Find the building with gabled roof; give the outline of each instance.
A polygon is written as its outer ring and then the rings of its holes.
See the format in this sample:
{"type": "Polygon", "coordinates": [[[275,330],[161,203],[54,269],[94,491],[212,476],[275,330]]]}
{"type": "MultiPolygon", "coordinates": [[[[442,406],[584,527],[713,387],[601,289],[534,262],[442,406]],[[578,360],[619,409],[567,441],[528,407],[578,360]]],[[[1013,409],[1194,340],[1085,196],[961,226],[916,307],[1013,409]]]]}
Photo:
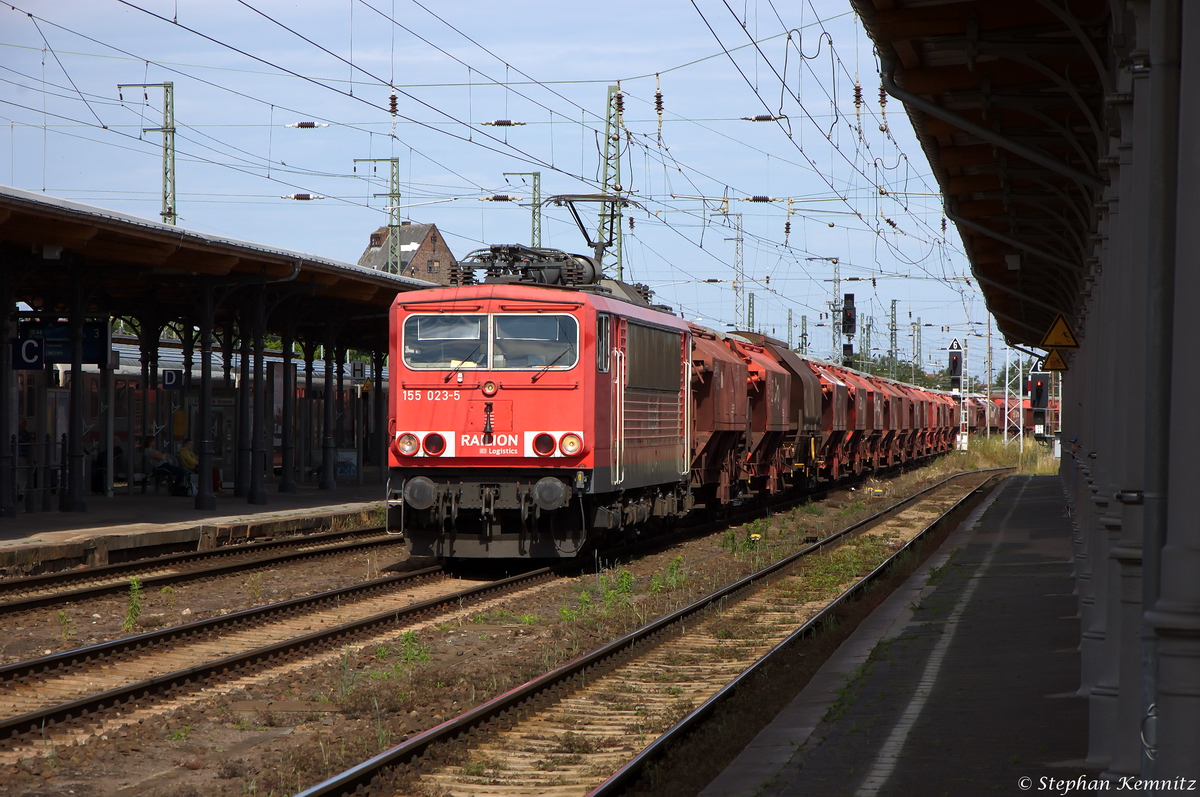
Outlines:
{"type": "MultiPolygon", "coordinates": [[[[449,284],[449,278],[456,260],[435,224],[420,224],[404,221],[396,230],[399,238],[400,274],[443,285],[449,284]]],[[[389,239],[389,227],[383,226],[371,234],[368,246],[358,261],[358,265],[380,271],[388,271],[389,239]]]]}

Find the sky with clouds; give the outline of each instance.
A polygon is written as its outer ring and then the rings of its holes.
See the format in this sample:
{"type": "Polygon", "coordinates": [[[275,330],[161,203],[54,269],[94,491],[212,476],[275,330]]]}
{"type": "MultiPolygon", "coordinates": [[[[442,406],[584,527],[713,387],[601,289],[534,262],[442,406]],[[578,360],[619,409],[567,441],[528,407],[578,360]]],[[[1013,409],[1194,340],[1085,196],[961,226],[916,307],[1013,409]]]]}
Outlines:
{"type": "MultiPolygon", "coordinates": [[[[828,318],[836,259],[843,292],[855,292],[860,315],[874,315],[873,349],[886,351],[888,316],[896,299],[901,352],[912,353],[911,323],[920,318],[927,370],[941,369],[951,337],[969,341],[971,372],[982,372],[986,314],[954,227],[944,227],[936,184],[900,103],[882,103],[872,47],[846,0],[710,0],[584,4],[522,0],[505,4],[475,0],[334,0],[318,3],[259,0],[21,0],[0,12],[0,183],[153,219],[162,211],[162,134],[163,89],[131,85],[173,83],[177,158],[177,209],[180,227],[356,262],[374,229],[387,223],[388,165],[354,160],[398,158],[402,218],[437,223],[457,257],[489,243],[530,242],[530,178],[504,174],[540,172],[543,196],[599,191],[608,86],[620,85],[624,108],[621,141],[622,188],[632,193],[624,224],[624,276],[653,286],[658,300],[710,327],[723,328],[735,321],[734,262],[737,213],[743,227],[744,292],[754,294],[755,326],[782,339],[798,339],[806,315],[811,352],[828,356],[833,344],[828,318]],[[481,201],[498,193],[519,197],[521,202],[481,201]],[[283,198],[297,193],[325,197],[307,201],[283,198]]],[[[566,208],[544,208],[543,245],[579,252],[589,251],[566,208]]]]}

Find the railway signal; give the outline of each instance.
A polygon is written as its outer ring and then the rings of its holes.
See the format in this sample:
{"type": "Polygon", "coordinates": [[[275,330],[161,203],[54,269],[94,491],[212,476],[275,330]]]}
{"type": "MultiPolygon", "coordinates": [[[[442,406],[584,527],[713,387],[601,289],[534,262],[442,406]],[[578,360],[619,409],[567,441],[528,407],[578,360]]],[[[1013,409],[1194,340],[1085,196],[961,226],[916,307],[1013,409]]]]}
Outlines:
{"type": "Polygon", "coordinates": [[[1030,390],[1031,408],[1036,409],[1046,409],[1048,406],[1048,396],[1049,374],[1044,372],[1034,372],[1030,374],[1030,390]]]}
{"type": "Polygon", "coordinates": [[[958,340],[954,339],[951,343],[949,349],[949,357],[948,368],[951,392],[955,394],[959,393],[961,389],[962,375],[962,351],[961,346],[958,340]]]}
{"type": "Polygon", "coordinates": [[[1030,406],[1033,412],[1034,433],[1039,436],[1045,433],[1046,425],[1046,413],[1048,405],[1050,374],[1046,372],[1031,372],[1029,379],[1030,406]]]}
{"type": "Polygon", "coordinates": [[[855,305],[855,295],[851,293],[844,294],[844,300],[842,312],[842,330],[843,334],[849,337],[853,337],[856,332],[856,327],[857,315],[855,305]]]}

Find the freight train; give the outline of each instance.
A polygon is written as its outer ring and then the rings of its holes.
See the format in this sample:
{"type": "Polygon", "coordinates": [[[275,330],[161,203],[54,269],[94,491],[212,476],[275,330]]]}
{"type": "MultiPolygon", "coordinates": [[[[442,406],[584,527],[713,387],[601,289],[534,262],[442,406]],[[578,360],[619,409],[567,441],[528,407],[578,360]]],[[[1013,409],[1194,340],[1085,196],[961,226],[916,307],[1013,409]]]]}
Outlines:
{"type": "Polygon", "coordinates": [[[721,333],[692,324],[651,301],[650,290],[602,278],[593,259],[556,251],[507,244],[474,252],[457,271],[459,285],[399,294],[390,312],[388,530],[403,533],[411,553],[446,558],[569,558],[593,547],[664,526],[697,509],[710,510],[926,459],[952,449],[958,426],[957,404],[949,394],[921,389],[795,353],[778,340],[752,332],[721,333]]]}

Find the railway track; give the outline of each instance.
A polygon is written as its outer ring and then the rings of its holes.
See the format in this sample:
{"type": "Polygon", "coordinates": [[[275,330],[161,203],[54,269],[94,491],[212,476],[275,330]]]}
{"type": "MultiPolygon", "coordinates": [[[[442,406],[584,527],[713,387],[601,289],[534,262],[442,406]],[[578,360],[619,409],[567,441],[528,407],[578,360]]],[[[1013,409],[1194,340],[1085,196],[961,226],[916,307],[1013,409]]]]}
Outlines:
{"type": "Polygon", "coordinates": [[[797,636],[812,631],[835,607],[877,576],[898,555],[981,488],[979,484],[954,485],[964,474],[943,481],[694,603],[417,736],[302,793],[299,797],[394,793],[393,785],[451,793],[577,795],[582,791],[614,795],[631,782],[670,737],[700,722],[735,684],[797,636]],[[836,584],[836,598],[815,598],[805,577],[816,553],[859,539],[890,549],[879,565],[836,584]]]}
{"type": "Polygon", "coordinates": [[[402,545],[402,538],[381,531],[381,526],[347,532],[330,532],[274,541],[222,547],[217,549],[168,555],[151,559],[5,580],[0,581],[0,616],[45,606],[89,599],[128,590],[131,577],[136,576],[145,587],[161,587],[286,563],[391,545],[402,545]]]}
{"type": "MultiPolygon", "coordinates": [[[[260,663],[289,660],[336,642],[351,641],[389,624],[395,625],[453,605],[457,607],[523,584],[550,577],[548,569],[445,595],[446,588],[427,584],[414,593],[410,585],[442,578],[442,569],[434,567],[303,597],[0,666],[0,747],[58,723],[80,725],[120,711],[120,706],[198,688],[204,682],[260,663]],[[396,593],[405,592],[410,605],[396,611],[396,593]]],[[[23,588],[44,591],[0,603],[1,613],[126,590],[129,577],[137,573],[145,586],[206,578],[276,563],[396,542],[396,537],[360,530],[349,535],[336,533],[217,551],[218,564],[204,565],[213,555],[189,553],[77,572],[12,580],[1,585],[11,594],[23,588]]],[[[646,540],[613,553],[621,557],[662,547],[668,540],[646,540]]],[[[679,532],[687,537],[724,527],[726,520],[679,532]]],[[[587,566],[578,561],[569,571],[587,566]]],[[[743,513],[748,520],[760,511],[743,513]]]]}
{"type": "Polygon", "coordinates": [[[0,746],[10,746],[28,740],[32,734],[91,725],[156,699],[195,691],[215,681],[236,677],[249,670],[287,663],[385,631],[398,632],[414,622],[553,579],[554,571],[546,568],[461,589],[461,582],[447,578],[439,566],[417,571],[95,645],[0,667],[0,746]]]}
{"type": "MultiPolygon", "coordinates": [[[[186,552],[115,564],[0,580],[0,616],[63,603],[84,600],[127,591],[131,577],[137,576],[145,588],[156,588],[246,571],[263,567],[376,547],[403,544],[402,536],[387,533],[379,526],[346,531],[319,533],[268,541],[226,546],[210,550],[186,552]]],[[[605,556],[622,557],[708,533],[729,524],[751,520],[768,512],[767,507],[753,507],[718,520],[703,520],[693,525],[685,525],[672,532],[606,552],[605,556]]],[[[809,495],[802,499],[789,499],[779,506],[785,508],[813,497],[809,495]]]]}

